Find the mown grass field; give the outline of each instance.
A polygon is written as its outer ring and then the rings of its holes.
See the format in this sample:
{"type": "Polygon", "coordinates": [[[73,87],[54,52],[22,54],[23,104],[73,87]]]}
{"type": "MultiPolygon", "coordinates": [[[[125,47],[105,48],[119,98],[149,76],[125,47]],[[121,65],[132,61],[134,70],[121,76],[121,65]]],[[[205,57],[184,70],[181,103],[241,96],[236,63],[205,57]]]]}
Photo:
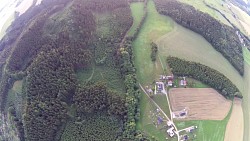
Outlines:
{"type": "MultiPolygon", "coordinates": [[[[148,9],[148,15],[136,39],[133,43],[133,47],[135,56],[135,65],[138,70],[137,71],[137,75],[140,82],[140,83],[145,84],[151,84],[155,79],[159,77],[159,75],[163,73],[161,62],[158,58],[155,63],[151,61],[150,55],[151,53],[151,47],[150,43],[154,41],[161,36],[172,30],[173,26],[168,17],[158,14],[158,13],[155,8],[153,1],[149,1],[147,9],[148,9]]],[[[132,14],[135,10],[137,9],[132,9],[132,14]]]]}
{"type": "Polygon", "coordinates": [[[143,16],[143,11],[144,3],[142,2],[133,2],[135,3],[131,3],[130,7],[132,12],[133,20],[133,24],[131,28],[127,34],[128,36],[132,36],[135,32],[137,28],[140,23],[141,20],[143,16]]]}
{"type": "Polygon", "coordinates": [[[174,30],[160,37],[156,42],[158,46],[160,55],[163,56],[163,63],[166,63],[166,57],[169,56],[179,57],[179,58],[183,59],[200,63],[205,65],[218,71],[222,73],[234,83],[239,89],[243,89],[242,82],[242,78],[240,75],[230,63],[218,52],[213,48],[211,44],[198,34],[179,25],[172,21],[174,26],[175,24],[174,30]],[[178,40],[178,42],[175,41],[178,40]]]}

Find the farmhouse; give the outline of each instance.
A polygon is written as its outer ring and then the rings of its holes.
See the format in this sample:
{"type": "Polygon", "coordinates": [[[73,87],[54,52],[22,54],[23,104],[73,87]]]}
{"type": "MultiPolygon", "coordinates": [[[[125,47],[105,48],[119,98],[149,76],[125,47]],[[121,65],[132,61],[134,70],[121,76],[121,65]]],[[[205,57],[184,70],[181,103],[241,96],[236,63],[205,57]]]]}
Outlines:
{"type": "Polygon", "coordinates": [[[172,80],[168,80],[168,81],[167,85],[171,87],[173,86],[173,81],[172,80]]]}
{"type": "Polygon", "coordinates": [[[172,137],[175,135],[174,131],[174,127],[171,127],[171,128],[167,130],[167,132],[171,138],[172,137]]]}
{"type": "Polygon", "coordinates": [[[184,76],[183,79],[180,80],[180,86],[184,86],[184,88],[187,84],[186,78],[184,76]]]}
{"type": "Polygon", "coordinates": [[[156,82],[155,89],[155,94],[160,93],[167,94],[167,92],[165,90],[164,83],[162,82],[156,82]]]}

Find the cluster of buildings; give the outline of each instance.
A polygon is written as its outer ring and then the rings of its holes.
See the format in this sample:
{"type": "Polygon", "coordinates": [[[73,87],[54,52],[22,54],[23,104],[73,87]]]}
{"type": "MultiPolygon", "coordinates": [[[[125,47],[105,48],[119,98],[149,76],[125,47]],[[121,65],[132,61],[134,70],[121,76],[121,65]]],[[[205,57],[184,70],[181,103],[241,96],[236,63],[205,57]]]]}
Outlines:
{"type": "Polygon", "coordinates": [[[167,131],[168,135],[171,137],[173,137],[176,133],[175,128],[174,130],[173,122],[172,121],[168,121],[167,124],[169,128],[167,131]]]}
{"type": "MultiPolygon", "coordinates": [[[[166,89],[165,91],[165,86],[168,87],[176,87],[175,83],[174,82],[175,79],[173,74],[171,75],[160,75],[160,79],[159,80],[161,81],[157,82],[156,81],[155,90],[154,94],[160,93],[167,94],[166,89]]],[[[186,87],[187,85],[187,81],[185,77],[181,77],[181,79],[178,79],[179,83],[179,86],[182,87],[186,87]]]]}

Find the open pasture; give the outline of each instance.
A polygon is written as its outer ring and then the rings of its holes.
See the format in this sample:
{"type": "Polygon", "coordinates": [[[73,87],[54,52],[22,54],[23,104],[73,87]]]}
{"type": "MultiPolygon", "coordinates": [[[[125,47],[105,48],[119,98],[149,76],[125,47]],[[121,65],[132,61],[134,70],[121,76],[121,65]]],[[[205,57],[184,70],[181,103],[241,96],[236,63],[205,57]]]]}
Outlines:
{"type": "MultiPolygon", "coordinates": [[[[197,62],[207,66],[216,70],[222,73],[237,86],[240,90],[243,88],[242,84],[243,80],[242,78],[235,68],[230,64],[228,60],[224,58],[221,54],[214,49],[213,46],[200,35],[179,25],[175,23],[172,25],[175,25],[174,29],[170,32],[159,38],[156,42],[157,43],[160,55],[165,57],[166,58],[168,56],[172,56],[180,58],[185,60],[197,62]]],[[[163,59],[164,62],[167,59],[163,59]]]]}
{"type": "Polygon", "coordinates": [[[132,2],[130,6],[133,18],[133,24],[128,33],[126,34],[129,36],[133,35],[136,31],[137,28],[140,23],[140,22],[142,19],[143,15],[143,11],[144,3],[142,2],[134,2],[133,4],[132,2]]]}
{"type": "Polygon", "coordinates": [[[216,91],[214,89],[208,88],[174,88],[172,89],[171,89],[169,94],[170,100],[170,104],[173,112],[183,110],[184,108],[188,109],[188,113],[186,118],[183,120],[223,120],[227,115],[230,109],[231,103],[231,101],[226,99],[216,91]]]}

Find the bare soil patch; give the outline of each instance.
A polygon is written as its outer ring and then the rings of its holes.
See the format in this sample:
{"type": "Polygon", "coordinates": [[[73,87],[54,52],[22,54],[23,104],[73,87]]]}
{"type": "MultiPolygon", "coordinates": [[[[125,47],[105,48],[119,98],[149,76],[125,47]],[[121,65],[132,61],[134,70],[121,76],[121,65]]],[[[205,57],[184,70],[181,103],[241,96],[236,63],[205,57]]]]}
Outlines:
{"type": "Polygon", "coordinates": [[[227,125],[226,130],[224,141],[241,141],[243,140],[244,126],[243,113],[241,103],[243,102],[239,99],[235,99],[234,102],[232,113],[227,125]]]}
{"type": "Polygon", "coordinates": [[[173,112],[183,110],[184,108],[188,109],[188,112],[187,117],[181,120],[223,120],[227,115],[230,109],[232,101],[226,99],[215,90],[211,88],[174,88],[172,89],[171,89],[169,94],[170,102],[171,107],[173,112]]]}

